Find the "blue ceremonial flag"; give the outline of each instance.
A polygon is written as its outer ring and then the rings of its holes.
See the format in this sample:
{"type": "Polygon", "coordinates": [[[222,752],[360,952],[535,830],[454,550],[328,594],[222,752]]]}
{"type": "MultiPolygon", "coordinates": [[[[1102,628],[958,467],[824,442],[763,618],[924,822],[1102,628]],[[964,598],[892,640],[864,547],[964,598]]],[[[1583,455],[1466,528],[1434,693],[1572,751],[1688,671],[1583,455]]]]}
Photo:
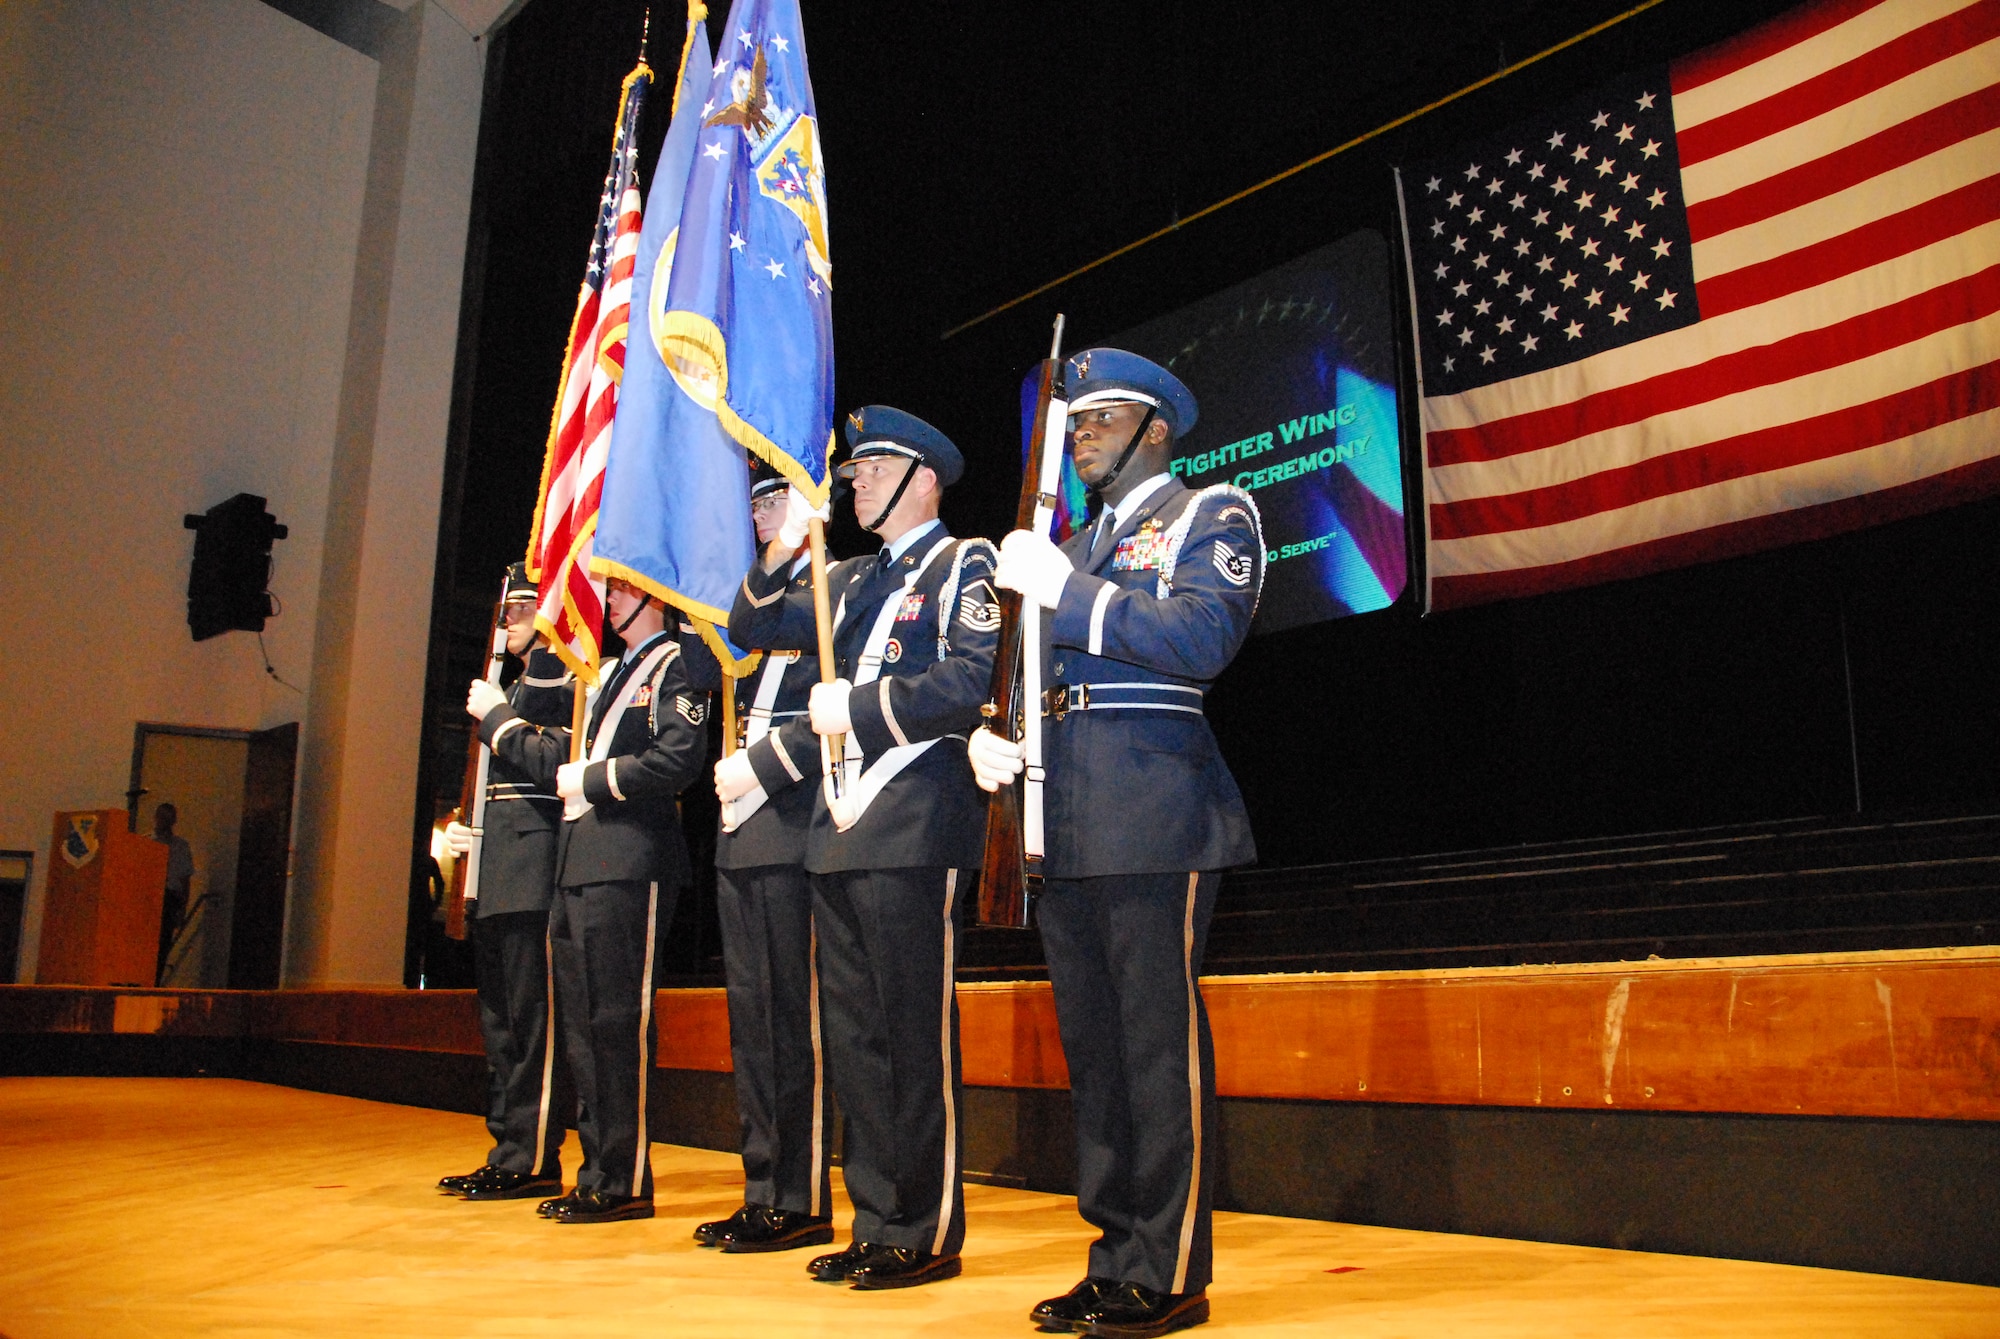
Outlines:
{"type": "Polygon", "coordinates": [[[823,162],[797,0],[735,0],[712,68],[664,314],[654,326],[669,367],[682,390],[712,411],[733,440],[770,463],[817,503],[826,500],[835,417],[829,252],[823,162]]]}
{"type": "Polygon", "coordinates": [[[625,578],[693,615],[706,640],[732,674],[746,669],[745,659],[720,634],[736,586],[755,558],[755,541],[749,509],[749,469],[743,450],[720,424],[714,411],[690,398],[671,375],[661,353],[660,323],[677,252],[684,193],[701,128],[711,59],[703,6],[692,4],[671,121],[654,173],[638,244],[631,293],[632,326],[605,476],[592,569],[598,575],[625,578]]]}

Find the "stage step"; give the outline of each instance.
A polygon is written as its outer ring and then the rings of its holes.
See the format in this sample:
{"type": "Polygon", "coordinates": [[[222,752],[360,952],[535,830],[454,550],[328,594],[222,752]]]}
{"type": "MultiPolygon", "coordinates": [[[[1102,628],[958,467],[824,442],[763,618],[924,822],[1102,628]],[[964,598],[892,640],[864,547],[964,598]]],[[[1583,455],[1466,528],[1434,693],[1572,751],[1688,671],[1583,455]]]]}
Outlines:
{"type": "MultiPolygon", "coordinates": [[[[1423,968],[1932,947],[1990,943],[2000,931],[2000,815],[1982,814],[1872,822],[1803,820],[1228,874],[1219,897],[1204,970],[1209,974],[1423,968]]],[[[1038,935],[972,927],[963,940],[961,979],[1031,978],[1045,975],[1038,935]]]]}

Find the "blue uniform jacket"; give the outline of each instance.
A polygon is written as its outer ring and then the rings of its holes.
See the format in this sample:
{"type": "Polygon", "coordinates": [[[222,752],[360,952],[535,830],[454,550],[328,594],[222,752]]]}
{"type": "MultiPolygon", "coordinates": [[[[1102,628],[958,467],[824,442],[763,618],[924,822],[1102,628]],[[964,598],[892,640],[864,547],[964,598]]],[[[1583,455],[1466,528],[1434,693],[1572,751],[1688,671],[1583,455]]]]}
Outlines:
{"type": "MultiPolygon", "coordinates": [[[[682,650],[676,642],[618,716],[608,717],[628,675],[636,672],[657,638],[629,662],[606,666],[588,721],[583,749],[587,759],[600,732],[612,731],[606,760],[586,766],[582,794],[593,806],[580,817],[562,823],[555,883],[566,888],[621,880],[686,884],[691,871],[676,798],[704,767],[708,697],[689,688],[682,650]]],[[[493,709],[481,724],[481,734],[498,755],[536,775],[554,776],[557,766],[569,760],[570,730],[530,727],[504,704],[493,709]]]]}
{"type": "MultiPolygon", "coordinates": [[[[497,753],[490,760],[480,860],[479,898],[475,904],[477,916],[546,911],[550,904],[562,805],[554,790],[555,761],[533,770],[497,753]]],[[[572,705],[572,680],[561,659],[545,647],[534,647],[526,657],[523,673],[508,691],[508,712],[534,726],[568,726],[572,705]]]]}
{"type": "Polygon", "coordinates": [[[1119,697],[1194,709],[1247,637],[1261,587],[1265,557],[1258,514],[1248,495],[1223,485],[1193,492],[1175,478],[1159,488],[1122,524],[1091,563],[1087,528],[1061,546],[1076,566],[1055,609],[1044,614],[1044,684],[1093,685],[1090,708],[1044,718],[1046,845],[1044,874],[1059,878],[1222,869],[1255,861],[1255,848],[1242,798],[1204,715],[1198,710],[1108,708],[1119,697]],[[1145,685],[1137,689],[1100,688],[1120,684],[1145,685]]]}
{"type": "MultiPolygon", "coordinates": [[[[795,717],[776,732],[776,744],[816,795],[804,866],[813,872],[929,866],[977,867],[983,858],[986,803],[971,774],[962,737],[981,723],[980,708],[988,698],[1000,614],[991,578],[995,554],[986,540],[956,541],[940,526],[921,538],[886,572],[875,555],[843,561],[828,569],[829,605],[837,611],[846,599],[833,636],[837,674],[851,681],[878,611],[890,597],[903,602],[878,679],[854,689],[849,702],[854,735],[871,761],[893,746],[933,739],[940,741],[894,778],[848,833],[837,832],[824,800],[818,739],[805,716],[795,717]],[[903,576],[939,545],[952,545],[932,562],[906,597],[903,576]]],[[[817,645],[810,586],[792,581],[789,568],[766,574],[758,563],[741,586],[729,621],[733,638],[765,648],[811,650],[817,645]]],[[[767,770],[752,756],[761,779],[767,770]]]]}
{"type": "MultiPolygon", "coordinates": [[[[774,664],[781,667],[780,687],[772,706],[771,730],[745,753],[768,800],[734,831],[718,835],[716,863],[719,868],[737,869],[780,864],[800,866],[804,862],[820,772],[817,737],[794,724],[790,738],[781,734],[785,726],[803,720],[811,687],[820,680],[819,662],[815,650],[766,651],[767,660],[758,671],[734,681],[739,731],[747,724],[765,668],[774,664]]],[[[794,565],[790,588],[810,597],[810,567],[802,561],[794,565]]]]}

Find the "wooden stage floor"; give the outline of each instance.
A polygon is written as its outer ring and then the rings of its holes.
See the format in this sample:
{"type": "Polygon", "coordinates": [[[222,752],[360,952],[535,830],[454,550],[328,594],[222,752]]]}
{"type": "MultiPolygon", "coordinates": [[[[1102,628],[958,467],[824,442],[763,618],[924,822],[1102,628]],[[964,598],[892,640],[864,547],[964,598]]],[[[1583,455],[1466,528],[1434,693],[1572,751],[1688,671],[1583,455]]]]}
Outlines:
{"type": "MultiPolygon", "coordinates": [[[[0,1331],[9,1339],[183,1335],[535,1336],[710,1335],[1028,1336],[1028,1306],[1076,1280],[1090,1235],[1065,1197],[968,1186],[969,1236],[962,1279],[904,1292],[863,1294],[809,1282],[801,1270],[807,1252],[731,1258],[693,1246],[692,1225],[732,1210],[741,1189],[736,1160],[717,1153],[656,1145],[661,1216],[649,1222],[566,1227],[535,1219],[531,1202],[467,1204],[436,1195],[435,1177],[476,1166],[486,1144],[476,1118],[225,1080],[0,1079],[0,1331]]],[[[2000,1336],[2000,1289],[1742,1262],[1602,1250],[1229,1214],[1218,1215],[1213,1334],[1383,1336],[1942,1336],[2000,1336]]]]}

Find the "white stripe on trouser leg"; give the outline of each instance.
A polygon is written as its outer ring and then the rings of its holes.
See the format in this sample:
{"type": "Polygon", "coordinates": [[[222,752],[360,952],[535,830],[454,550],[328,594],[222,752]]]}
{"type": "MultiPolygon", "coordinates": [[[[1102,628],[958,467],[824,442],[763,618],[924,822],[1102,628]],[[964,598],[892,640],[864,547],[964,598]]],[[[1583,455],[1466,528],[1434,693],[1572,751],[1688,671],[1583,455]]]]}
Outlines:
{"type": "Polygon", "coordinates": [[[544,939],[545,963],[544,1063],[542,1068],[537,1129],[533,1160],[529,1173],[538,1176],[544,1165],[552,1100],[552,1074],[557,1040],[556,1036],[552,946],[546,926],[544,939]]]}
{"type": "Polygon", "coordinates": [[[637,1124],[631,1194],[637,1195],[649,1154],[650,1141],[647,1124],[648,1056],[648,1036],[654,999],[653,974],[657,925],[658,881],[649,884],[649,901],[641,991],[637,1104],[637,1124]]]}
{"type": "Polygon", "coordinates": [[[945,1115],[943,1181],[938,1225],[932,1249],[933,1255],[941,1253],[952,1217],[956,1176],[956,1117],[953,1078],[952,1031],[951,1027],[955,985],[953,969],[955,929],[954,924],[956,869],[948,869],[946,875],[943,921],[943,997],[941,1015],[941,1052],[943,1076],[942,1086],[945,1115]]]}
{"type": "Polygon", "coordinates": [[[1184,971],[1187,988],[1188,1027],[1187,1034],[1189,1089],[1193,1154],[1176,1267],[1170,1292],[1177,1294],[1184,1292],[1197,1213],[1202,1165],[1202,1073],[1199,1049],[1198,986],[1192,961],[1194,917],[1199,872],[1191,872],[1188,877],[1183,934],[1184,971]]]}
{"type": "Polygon", "coordinates": [[[817,959],[816,924],[809,919],[809,1006],[810,1034],[813,1057],[813,1074],[810,1171],[809,1213],[817,1218],[829,1212],[821,1198],[821,1188],[824,1177],[824,1063],[822,1046],[817,959]]]}

